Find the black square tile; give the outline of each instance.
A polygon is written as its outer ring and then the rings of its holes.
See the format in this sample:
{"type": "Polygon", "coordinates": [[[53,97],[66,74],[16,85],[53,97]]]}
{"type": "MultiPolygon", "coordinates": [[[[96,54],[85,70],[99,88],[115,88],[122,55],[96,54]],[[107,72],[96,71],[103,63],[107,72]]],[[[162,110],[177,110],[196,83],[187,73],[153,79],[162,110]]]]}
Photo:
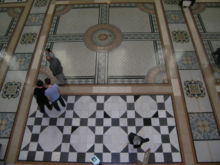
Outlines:
{"type": "Polygon", "coordinates": [[[54,126],[57,124],[57,119],[55,118],[51,118],[49,124],[49,125],[54,126]]]}
{"type": "Polygon", "coordinates": [[[169,135],[161,135],[162,141],[162,143],[170,143],[170,140],[169,135]]]}
{"type": "Polygon", "coordinates": [[[104,103],[97,103],[97,110],[104,110],[104,103]]]}
{"type": "Polygon", "coordinates": [[[52,152],[44,152],[43,161],[51,161],[52,156],[52,152]]]}
{"type": "Polygon", "coordinates": [[[119,119],[112,119],[112,126],[119,126],[119,119]]]}
{"type": "Polygon", "coordinates": [[[129,162],[132,163],[137,162],[137,153],[129,153],[129,162]]]}
{"type": "Polygon", "coordinates": [[[127,110],[134,110],[135,108],[134,107],[134,103],[127,103],[127,110]]]}
{"type": "Polygon", "coordinates": [[[82,163],[83,162],[84,164],[85,160],[85,153],[78,153],[77,156],[77,162],[81,162],[82,163]]]}
{"type": "Polygon", "coordinates": [[[135,126],[135,119],[127,119],[128,121],[127,122],[128,126],[135,126]]]}
{"type": "Polygon", "coordinates": [[[69,154],[66,152],[61,152],[60,159],[61,162],[67,162],[68,160],[69,154]]]}
{"type": "Polygon", "coordinates": [[[35,125],[41,125],[42,121],[42,118],[35,118],[34,126],[35,125]]]}
{"type": "Polygon", "coordinates": [[[112,153],[112,163],[119,163],[120,161],[120,153],[112,153]]]}
{"type": "Polygon", "coordinates": [[[72,119],[70,118],[66,118],[64,124],[66,126],[72,126],[72,119]]]}
{"type": "Polygon", "coordinates": [[[163,103],[157,103],[158,109],[159,110],[165,110],[165,104],[163,103]]]}
{"type": "Polygon", "coordinates": [[[86,118],[81,118],[80,121],[80,126],[87,126],[88,124],[88,119],[86,118]]]}
{"type": "Polygon", "coordinates": [[[172,163],[173,162],[172,158],[172,154],[170,153],[164,153],[164,161],[167,163],[172,163]]]}
{"type": "Polygon", "coordinates": [[[165,118],[161,118],[159,119],[160,125],[161,126],[167,126],[168,124],[167,123],[167,119],[165,118]]]}
{"type": "Polygon", "coordinates": [[[152,124],[151,123],[151,119],[149,119],[145,118],[144,120],[143,118],[144,126],[151,126],[152,124]]]}
{"type": "Polygon", "coordinates": [[[74,103],[67,103],[66,111],[67,110],[73,110],[74,106],[74,103]]]}
{"type": "Polygon", "coordinates": [[[31,161],[35,160],[35,156],[36,152],[32,151],[29,151],[27,156],[27,160],[30,161],[31,161]]]}
{"type": "Polygon", "coordinates": [[[70,135],[63,135],[63,137],[62,142],[65,143],[70,143],[70,135]]]}
{"type": "Polygon", "coordinates": [[[98,118],[97,120],[96,118],[96,126],[103,126],[103,119],[98,118]]]}
{"type": "Polygon", "coordinates": [[[103,143],[103,135],[96,135],[95,138],[95,143],[103,143]]]}
{"type": "Polygon", "coordinates": [[[155,155],[152,153],[150,153],[149,158],[149,163],[155,163],[155,155]]]}
{"type": "Polygon", "coordinates": [[[31,142],[38,142],[39,136],[39,134],[32,134],[31,138],[31,142]]]}

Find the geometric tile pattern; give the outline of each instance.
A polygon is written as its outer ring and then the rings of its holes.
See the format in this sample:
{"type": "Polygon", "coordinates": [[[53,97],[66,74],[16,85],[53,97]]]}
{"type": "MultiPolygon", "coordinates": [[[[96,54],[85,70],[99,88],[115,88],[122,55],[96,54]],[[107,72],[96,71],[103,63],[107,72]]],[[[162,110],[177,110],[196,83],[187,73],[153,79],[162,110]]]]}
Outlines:
{"type": "Polygon", "coordinates": [[[2,98],[6,99],[6,98],[8,99],[15,98],[19,96],[19,91],[20,93],[22,83],[21,82],[17,82],[13,81],[14,82],[9,82],[5,83],[5,84],[2,90],[2,98]]]}
{"type": "Polygon", "coordinates": [[[181,0],[164,0],[165,3],[171,5],[178,5],[180,1],[181,0]]]}
{"type": "Polygon", "coordinates": [[[149,159],[150,163],[161,162],[171,163],[174,162],[181,162],[181,157],[176,129],[175,120],[172,107],[171,96],[167,95],[161,95],[111,96],[71,96],[65,97],[66,103],[65,111],[57,118],[47,117],[55,112],[48,111],[48,114],[42,114],[39,110],[31,109],[29,115],[20,152],[19,156],[19,160],[33,161],[72,162],[84,163],[85,162],[90,162],[90,158],[95,154],[103,163],[133,163],[143,159],[144,151],[149,148],[151,148],[150,158],[149,159]],[[141,148],[135,149],[128,143],[128,135],[131,131],[143,137],[151,139],[148,143],[143,144],[141,148]]]}
{"type": "Polygon", "coordinates": [[[185,31],[173,31],[172,33],[172,37],[174,41],[174,42],[181,43],[185,43],[189,42],[189,36],[187,32],[185,31]]]}
{"type": "Polygon", "coordinates": [[[22,36],[20,43],[21,44],[30,44],[34,43],[37,37],[37,33],[24,33],[22,36]]]}
{"type": "Polygon", "coordinates": [[[18,53],[14,54],[14,55],[10,63],[9,71],[10,70],[19,70],[24,71],[28,70],[29,66],[31,61],[32,55],[31,53],[18,53]]]}
{"type": "Polygon", "coordinates": [[[48,1],[46,0],[36,0],[34,4],[34,7],[45,7],[46,6],[48,1]]]}
{"type": "Polygon", "coordinates": [[[45,14],[41,14],[35,13],[34,14],[30,14],[28,17],[28,19],[26,23],[26,26],[32,26],[41,25],[43,23],[44,15],[45,14]]]}
{"type": "Polygon", "coordinates": [[[194,51],[185,51],[181,52],[175,52],[176,60],[177,58],[178,69],[181,70],[189,70],[200,69],[200,67],[197,59],[196,54],[194,51]]]}
{"type": "Polygon", "coordinates": [[[0,138],[9,138],[11,130],[13,125],[15,114],[16,113],[7,113],[1,112],[0,115],[0,138]]]}
{"type": "Polygon", "coordinates": [[[184,84],[185,87],[184,88],[187,96],[189,97],[193,97],[197,98],[201,97],[205,97],[206,93],[205,95],[205,88],[203,87],[203,83],[200,81],[196,81],[193,80],[189,81],[185,81],[184,84]]]}
{"type": "Polygon", "coordinates": [[[184,23],[184,19],[183,15],[181,11],[169,10],[171,11],[166,11],[166,14],[165,12],[167,20],[169,24],[180,24],[184,23]]]}
{"type": "Polygon", "coordinates": [[[216,125],[215,119],[213,115],[213,113],[189,113],[189,115],[190,123],[193,135],[193,139],[196,140],[215,140],[220,139],[220,134],[216,125]]]}

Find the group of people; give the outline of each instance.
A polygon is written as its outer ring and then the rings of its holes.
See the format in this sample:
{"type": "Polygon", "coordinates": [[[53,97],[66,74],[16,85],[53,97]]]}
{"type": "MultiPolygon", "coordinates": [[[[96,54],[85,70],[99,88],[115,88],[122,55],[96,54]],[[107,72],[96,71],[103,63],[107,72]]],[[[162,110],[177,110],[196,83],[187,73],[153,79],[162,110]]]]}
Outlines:
{"type": "Polygon", "coordinates": [[[58,58],[56,58],[53,52],[48,48],[45,51],[47,61],[49,62],[49,67],[52,73],[56,78],[58,82],[58,86],[57,84],[51,84],[51,80],[48,78],[45,79],[44,82],[42,80],[38,80],[36,84],[36,88],[34,90],[34,95],[38,104],[39,108],[42,113],[45,113],[45,105],[46,105],[48,109],[52,110],[53,105],[55,109],[59,111],[60,111],[60,106],[59,108],[58,101],[59,101],[63,107],[65,107],[65,103],[61,95],[60,96],[59,86],[61,86],[65,84],[65,77],[63,73],[63,68],[58,58]],[[45,86],[44,84],[45,81],[45,86]]]}

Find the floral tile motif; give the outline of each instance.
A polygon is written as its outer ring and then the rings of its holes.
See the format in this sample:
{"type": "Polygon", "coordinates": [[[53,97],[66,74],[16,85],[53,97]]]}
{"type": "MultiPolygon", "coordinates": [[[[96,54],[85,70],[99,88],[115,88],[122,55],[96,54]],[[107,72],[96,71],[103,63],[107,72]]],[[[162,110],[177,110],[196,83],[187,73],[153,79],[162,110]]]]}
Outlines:
{"type": "Polygon", "coordinates": [[[189,115],[190,123],[193,135],[193,139],[196,140],[209,140],[220,139],[220,135],[216,125],[215,119],[213,115],[213,113],[189,113],[189,115]]]}
{"type": "Polygon", "coordinates": [[[184,88],[187,96],[190,97],[196,97],[194,98],[204,97],[206,95],[205,92],[205,88],[203,87],[203,83],[200,81],[190,80],[192,81],[185,81],[184,84],[184,88]]]}
{"type": "Polygon", "coordinates": [[[36,0],[34,6],[35,7],[45,7],[47,4],[47,0],[36,0]]]}
{"type": "Polygon", "coordinates": [[[169,24],[181,24],[185,23],[183,15],[181,11],[174,11],[176,10],[173,11],[169,10],[171,11],[166,11],[166,17],[169,24]]]}
{"type": "Polygon", "coordinates": [[[185,43],[189,42],[189,36],[187,32],[185,31],[173,31],[172,33],[172,37],[175,42],[180,43],[185,43]]]}
{"type": "Polygon", "coordinates": [[[21,89],[22,84],[21,82],[17,82],[13,81],[14,82],[9,82],[5,83],[5,84],[2,90],[2,97],[6,99],[6,98],[8,99],[15,98],[19,96],[19,93],[21,89]]]}
{"type": "Polygon", "coordinates": [[[31,60],[32,54],[28,53],[18,53],[16,54],[15,54],[12,60],[11,59],[9,70],[19,70],[24,71],[28,70],[31,60]]]}
{"type": "Polygon", "coordinates": [[[195,69],[200,69],[198,61],[196,55],[194,51],[185,51],[183,52],[175,52],[176,60],[177,58],[178,69],[181,70],[188,69],[186,70],[195,69]]]}
{"type": "Polygon", "coordinates": [[[4,113],[0,113],[0,137],[3,138],[7,138],[11,135],[10,134],[13,124],[15,116],[15,113],[6,113],[2,112],[4,113]]]}
{"type": "Polygon", "coordinates": [[[180,0],[164,0],[165,3],[170,5],[174,5],[179,4],[180,0]]]}
{"type": "Polygon", "coordinates": [[[37,33],[24,33],[22,36],[20,43],[23,44],[30,44],[34,43],[37,37],[37,33]]]}
{"type": "Polygon", "coordinates": [[[26,23],[26,26],[30,26],[41,25],[43,23],[44,15],[45,14],[38,14],[34,13],[36,14],[30,14],[28,17],[28,19],[26,23]]]}

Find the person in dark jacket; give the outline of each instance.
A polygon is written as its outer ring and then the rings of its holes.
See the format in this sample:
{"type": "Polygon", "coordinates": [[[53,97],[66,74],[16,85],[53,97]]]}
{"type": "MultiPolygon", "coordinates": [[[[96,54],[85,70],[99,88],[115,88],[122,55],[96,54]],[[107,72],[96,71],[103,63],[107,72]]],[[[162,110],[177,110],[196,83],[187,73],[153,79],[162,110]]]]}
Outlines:
{"type": "Polygon", "coordinates": [[[214,58],[215,62],[216,65],[220,66],[220,48],[217,48],[215,52],[212,53],[214,58]]]}
{"type": "Polygon", "coordinates": [[[58,58],[56,58],[52,52],[48,47],[46,50],[46,58],[49,63],[49,67],[52,72],[52,73],[56,78],[58,81],[58,85],[64,85],[65,83],[65,77],[63,73],[63,68],[58,58]]]}
{"type": "Polygon", "coordinates": [[[135,149],[136,148],[142,147],[141,146],[142,144],[149,141],[148,137],[147,139],[146,137],[145,139],[132,132],[128,135],[128,137],[129,143],[133,145],[135,149]]]}
{"type": "Polygon", "coordinates": [[[47,109],[50,109],[51,111],[52,107],[49,102],[48,98],[46,97],[44,93],[45,93],[46,87],[45,89],[43,81],[39,80],[38,80],[36,84],[37,85],[35,89],[34,90],[34,95],[35,97],[40,110],[43,113],[45,113],[45,109],[44,105],[45,105],[49,108],[47,109]]]}

